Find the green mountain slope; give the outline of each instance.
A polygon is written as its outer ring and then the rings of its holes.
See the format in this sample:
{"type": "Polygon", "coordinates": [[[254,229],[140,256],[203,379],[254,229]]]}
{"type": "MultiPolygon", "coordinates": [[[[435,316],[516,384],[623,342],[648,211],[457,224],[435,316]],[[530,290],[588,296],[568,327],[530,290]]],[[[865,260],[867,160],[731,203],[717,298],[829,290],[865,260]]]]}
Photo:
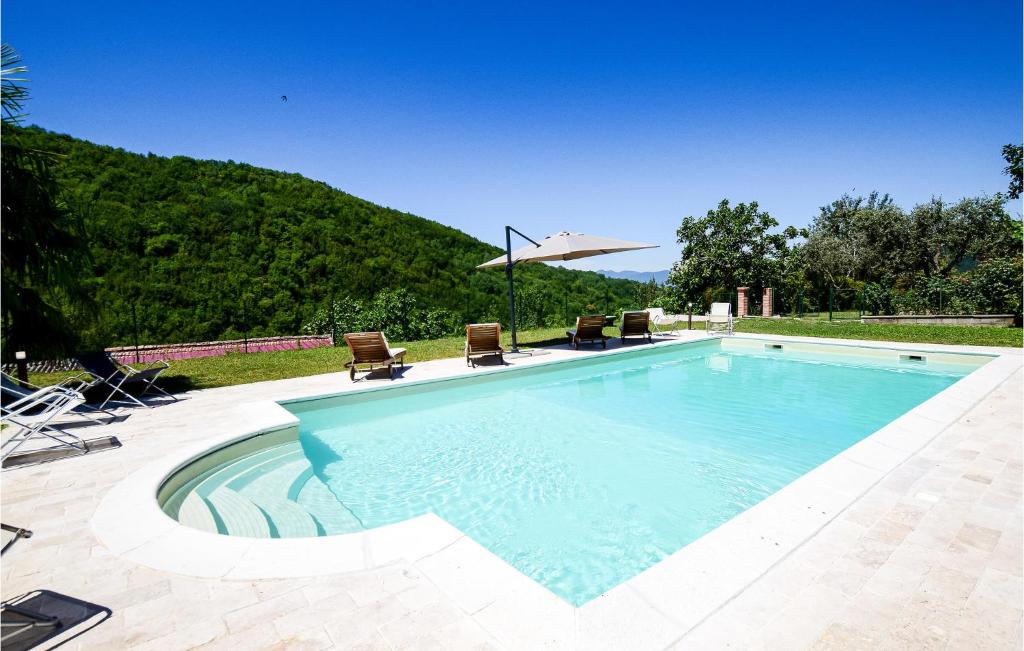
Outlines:
{"type": "MultiPolygon", "coordinates": [[[[437,222],[379,206],[307,178],[239,163],[139,155],[35,128],[20,130],[26,146],[62,155],[55,168],[65,199],[86,221],[93,261],[83,274],[94,307],[66,311],[84,337],[77,346],[130,344],[136,327],[140,343],[205,340],[241,336],[298,334],[303,323],[334,297],[369,298],[382,289],[407,288],[423,307],[447,308],[465,320],[506,319],[505,282],[501,270],[475,270],[475,265],[499,254],[501,250],[437,222]]],[[[516,277],[534,311],[551,324],[582,311],[609,311],[630,305],[633,284],[587,272],[578,272],[539,265],[517,267],[516,277]]]]}

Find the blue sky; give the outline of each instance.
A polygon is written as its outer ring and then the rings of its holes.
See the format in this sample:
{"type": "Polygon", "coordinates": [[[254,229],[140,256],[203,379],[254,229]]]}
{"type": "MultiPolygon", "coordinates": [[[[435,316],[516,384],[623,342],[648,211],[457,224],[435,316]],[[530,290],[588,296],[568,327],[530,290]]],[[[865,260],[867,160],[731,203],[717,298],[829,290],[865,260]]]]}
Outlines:
{"type": "Polygon", "coordinates": [[[701,215],[722,199],[757,202],[784,225],[805,225],[822,205],[846,192],[888,191],[905,207],[937,195],[949,199],[1005,190],[1000,147],[1022,139],[1021,2],[601,3],[265,3],[99,3],[8,0],[3,3],[3,40],[18,48],[31,70],[30,121],[53,130],[134,151],[234,160],[305,174],[369,200],[437,220],[499,245],[506,222],[535,237],[566,229],[658,243],[662,248],[579,261],[577,268],[660,269],[678,258],[675,230],[684,215],[701,215]]]}

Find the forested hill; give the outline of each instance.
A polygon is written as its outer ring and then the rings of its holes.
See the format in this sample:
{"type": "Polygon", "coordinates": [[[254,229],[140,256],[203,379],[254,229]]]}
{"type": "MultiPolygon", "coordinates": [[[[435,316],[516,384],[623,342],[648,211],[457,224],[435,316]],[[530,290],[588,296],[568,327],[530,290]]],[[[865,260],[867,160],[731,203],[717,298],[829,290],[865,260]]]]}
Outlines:
{"type": "MultiPolygon", "coordinates": [[[[501,253],[499,249],[429,219],[381,207],[305,177],[239,163],[139,155],[35,128],[18,129],[26,146],[60,155],[54,169],[65,201],[85,220],[92,256],[91,268],[82,271],[93,306],[70,315],[90,343],[120,344],[131,343],[133,305],[140,342],[170,342],[234,337],[245,331],[253,335],[298,334],[302,325],[334,296],[366,300],[383,289],[405,288],[415,296],[420,306],[446,308],[466,321],[506,318],[505,278],[501,270],[475,270],[476,265],[501,253]]],[[[517,266],[516,279],[549,321],[567,310],[609,311],[629,304],[633,286],[631,282],[541,265],[517,266]]],[[[495,223],[496,238],[502,225],[495,223]]]]}

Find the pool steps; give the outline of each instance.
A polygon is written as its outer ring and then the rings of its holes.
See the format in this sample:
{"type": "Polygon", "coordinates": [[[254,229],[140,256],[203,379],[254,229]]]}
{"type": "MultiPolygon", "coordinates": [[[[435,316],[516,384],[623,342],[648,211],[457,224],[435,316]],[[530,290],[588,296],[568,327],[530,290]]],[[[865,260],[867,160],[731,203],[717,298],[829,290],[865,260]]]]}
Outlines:
{"type": "Polygon", "coordinates": [[[171,500],[167,505],[176,509],[179,522],[193,528],[227,535],[263,538],[286,537],[312,537],[334,533],[345,533],[361,530],[361,526],[316,476],[299,447],[287,444],[263,450],[228,465],[214,468],[189,482],[176,500],[171,500]]]}
{"type": "Polygon", "coordinates": [[[212,513],[209,507],[204,500],[194,493],[189,493],[179,508],[179,521],[197,529],[208,531],[217,531],[217,522],[212,513]]]}
{"type": "Polygon", "coordinates": [[[225,530],[219,533],[242,536],[264,538],[271,537],[268,520],[256,504],[233,490],[214,490],[204,497],[210,509],[220,520],[220,524],[225,530]]]}

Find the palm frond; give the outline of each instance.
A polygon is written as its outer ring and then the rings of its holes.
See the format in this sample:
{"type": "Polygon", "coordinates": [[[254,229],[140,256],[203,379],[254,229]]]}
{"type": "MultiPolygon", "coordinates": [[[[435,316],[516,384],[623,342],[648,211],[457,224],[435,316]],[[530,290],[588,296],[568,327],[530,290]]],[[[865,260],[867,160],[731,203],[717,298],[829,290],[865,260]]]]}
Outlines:
{"type": "Polygon", "coordinates": [[[2,120],[6,123],[17,124],[24,118],[23,105],[30,98],[25,83],[29,80],[21,75],[29,69],[20,64],[22,60],[20,54],[11,46],[7,43],[0,45],[0,106],[2,106],[2,120]]]}

